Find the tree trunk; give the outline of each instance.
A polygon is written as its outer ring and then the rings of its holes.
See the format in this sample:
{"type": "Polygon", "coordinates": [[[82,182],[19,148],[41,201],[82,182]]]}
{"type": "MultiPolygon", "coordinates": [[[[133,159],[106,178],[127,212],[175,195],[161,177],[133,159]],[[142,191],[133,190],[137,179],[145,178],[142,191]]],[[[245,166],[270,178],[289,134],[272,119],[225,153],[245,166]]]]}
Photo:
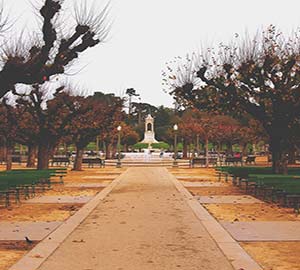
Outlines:
{"type": "Polygon", "coordinates": [[[111,159],[111,144],[110,143],[106,143],[105,152],[106,159],[111,159]]]}
{"type": "Polygon", "coordinates": [[[228,154],[232,155],[233,153],[233,147],[231,142],[227,142],[226,146],[227,144],[227,150],[228,154]]]}
{"type": "Polygon", "coordinates": [[[12,157],[13,147],[10,145],[8,145],[6,151],[6,169],[7,171],[11,171],[12,169],[12,157]]]}
{"type": "Polygon", "coordinates": [[[241,142],[240,147],[242,154],[243,157],[247,155],[247,143],[242,143],[241,142]]]}
{"type": "Polygon", "coordinates": [[[209,147],[209,142],[208,138],[206,138],[205,143],[205,151],[206,163],[206,167],[209,167],[209,159],[208,154],[209,150],[208,145],[209,147]]]}
{"type": "Polygon", "coordinates": [[[29,145],[28,148],[28,154],[26,167],[29,168],[34,168],[35,166],[35,162],[37,151],[37,147],[34,145],[29,145]]]}
{"type": "Polygon", "coordinates": [[[64,143],[64,155],[67,156],[68,151],[68,147],[66,143],[64,143]]]}
{"type": "Polygon", "coordinates": [[[117,145],[111,145],[111,148],[112,152],[111,150],[112,156],[112,157],[116,157],[118,152],[118,148],[117,145]]]}
{"type": "Polygon", "coordinates": [[[84,151],[84,148],[82,147],[77,146],[76,149],[76,155],[74,164],[73,169],[75,171],[82,171],[82,163],[84,151]]]}
{"type": "Polygon", "coordinates": [[[295,164],[296,162],[296,150],[295,146],[291,143],[289,148],[288,155],[288,164],[295,164]]]}
{"type": "Polygon", "coordinates": [[[51,152],[51,148],[50,148],[48,143],[46,142],[41,142],[38,147],[38,162],[37,169],[40,170],[44,170],[49,168],[49,161],[51,152]]]}
{"type": "Polygon", "coordinates": [[[184,140],[183,145],[183,158],[187,158],[188,147],[186,142],[184,140]]]}
{"type": "Polygon", "coordinates": [[[287,163],[288,165],[288,160],[285,152],[284,151],[283,146],[282,148],[283,143],[281,139],[277,137],[273,138],[271,136],[270,143],[270,149],[272,153],[272,169],[273,173],[280,174],[287,174],[288,172],[287,163]]]}
{"type": "Polygon", "coordinates": [[[7,148],[5,144],[3,143],[0,147],[0,162],[6,162],[7,150],[7,148]]]}
{"type": "Polygon", "coordinates": [[[128,152],[128,145],[126,144],[124,144],[123,149],[124,152],[128,152]]]}

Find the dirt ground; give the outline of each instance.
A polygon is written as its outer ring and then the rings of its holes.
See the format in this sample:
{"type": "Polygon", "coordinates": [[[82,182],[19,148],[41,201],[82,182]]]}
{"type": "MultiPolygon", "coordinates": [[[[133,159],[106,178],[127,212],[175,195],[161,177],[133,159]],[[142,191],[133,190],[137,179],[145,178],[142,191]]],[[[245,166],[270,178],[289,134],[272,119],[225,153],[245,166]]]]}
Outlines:
{"type": "Polygon", "coordinates": [[[232,186],[222,186],[220,187],[191,187],[187,188],[193,196],[198,196],[202,195],[203,196],[207,196],[212,195],[210,196],[217,195],[243,195],[244,193],[239,188],[232,186]]]}
{"type": "Polygon", "coordinates": [[[0,248],[0,270],[6,270],[17,261],[25,255],[27,251],[23,250],[1,250],[0,248]]]}
{"type": "Polygon", "coordinates": [[[286,208],[282,208],[272,204],[262,203],[264,204],[204,204],[204,206],[214,217],[220,221],[300,221],[300,215],[296,215],[292,209],[286,208]]]}
{"type": "Polygon", "coordinates": [[[55,221],[63,221],[72,215],[82,207],[82,204],[23,204],[20,206],[15,206],[10,209],[0,209],[0,221],[13,221],[17,222],[28,221],[44,221],[48,222],[55,221]]]}
{"type": "Polygon", "coordinates": [[[0,270],[5,270],[9,268],[12,264],[18,260],[23,256],[31,249],[35,246],[35,243],[29,245],[24,241],[0,241],[0,270]]]}
{"type": "MultiPolygon", "coordinates": [[[[103,170],[100,175],[94,172],[99,171],[99,169],[89,169],[79,172],[69,171],[67,176],[65,177],[64,178],[64,183],[68,183],[66,184],[73,183],[109,183],[113,180],[102,178],[104,179],[90,178],[84,178],[85,176],[94,175],[98,175],[102,177],[106,176],[110,177],[113,176],[117,177],[119,175],[114,171],[112,171],[109,168],[109,172],[106,172],[105,170],[107,169],[100,169],[103,170]],[[112,173],[111,175],[110,170],[112,173]]],[[[118,171],[116,172],[122,173],[121,169],[120,171],[118,171]]]]}
{"type": "Polygon", "coordinates": [[[71,187],[58,186],[54,187],[50,190],[44,193],[46,194],[43,195],[48,196],[59,196],[59,195],[63,196],[67,195],[68,196],[94,196],[102,190],[104,188],[95,188],[77,187],[71,187]]]}
{"type": "Polygon", "coordinates": [[[169,171],[176,176],[194,176],[192,175],[208,176],[212,177],[217,176],[215,169],[211,168],[201,168],[183,169],[174,169],[170,168],[169,171]]]}
{"type": "Polygon", "coordinates": [[[251,241],[246,243],[241,243],[242,247],[255,259],[264,267],[264,270],[300,270],[300,242],[256,242],[252,243],[251,241]]]}

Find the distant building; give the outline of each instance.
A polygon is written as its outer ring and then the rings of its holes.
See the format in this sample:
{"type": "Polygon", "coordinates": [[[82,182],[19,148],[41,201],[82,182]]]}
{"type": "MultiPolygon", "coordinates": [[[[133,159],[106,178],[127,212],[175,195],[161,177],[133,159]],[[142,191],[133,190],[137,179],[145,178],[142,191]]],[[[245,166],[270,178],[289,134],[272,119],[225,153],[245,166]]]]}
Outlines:
{"type": "Polygon", "coordinates": [[[148,115],[145,119],[145,127],[144,138],[142,142],[140,143],[146,143],[148,144],[157,143],[159,142],[155,139],[154,124],[154,119],[149,113],[148,115]]]}

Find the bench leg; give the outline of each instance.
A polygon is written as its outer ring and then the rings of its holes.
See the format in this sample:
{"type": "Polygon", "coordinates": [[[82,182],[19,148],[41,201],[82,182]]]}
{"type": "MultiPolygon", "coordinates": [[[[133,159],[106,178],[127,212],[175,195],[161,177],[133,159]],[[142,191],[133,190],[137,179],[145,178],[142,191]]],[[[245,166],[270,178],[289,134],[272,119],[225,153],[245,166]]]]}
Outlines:
{"type": "Polygon", "coordinates": [[[10,205],[10,197],[9,199],[10,195],[9,197],[9,192],[6,192],[5,199],[5,205],[7,209],[10,205]]]}
{"type": "Polygon", "coordinates": [[[15,200],[16,204],[19,204],[20,202],[20,192],[18,188],[16,190],[15,196],[15,200]]]}
{"type": "Polygon", "coordinates": [[[25,188],[25,200],[29,199],[30,198],[29,193],[29,188],[27,185],[25,188]]]}
{"type": "Polygon", "coordinates": [[[300,209],[300,200],[298,199],[296,199],[294,203],[294,211],[298,216],[300,212],[299,207],[300,209]]]}
{"type": "Polygon", "coordinates": [[[32,195],[34,198],[36,194],[35,189],[35,185],[33,183],[32,188],[32,195]]]}

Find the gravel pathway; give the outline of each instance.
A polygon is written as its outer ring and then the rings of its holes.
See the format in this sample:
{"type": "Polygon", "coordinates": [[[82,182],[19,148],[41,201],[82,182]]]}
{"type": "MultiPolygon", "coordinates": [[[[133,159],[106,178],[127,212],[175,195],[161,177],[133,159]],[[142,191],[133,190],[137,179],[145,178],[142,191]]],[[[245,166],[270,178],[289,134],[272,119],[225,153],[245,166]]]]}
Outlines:
{"type": "Polygon", "coordinates": [[[174,186],[166,169],[162,168],[130,168],[124,174],[120,183],[86,219],[41,266],[39,270],[103,270],[113,269],[118,270],[171,270],[175,269],[194,270],[220,270],[233,270],[232,266],[211,238],[184,199],[174,186]]]}

